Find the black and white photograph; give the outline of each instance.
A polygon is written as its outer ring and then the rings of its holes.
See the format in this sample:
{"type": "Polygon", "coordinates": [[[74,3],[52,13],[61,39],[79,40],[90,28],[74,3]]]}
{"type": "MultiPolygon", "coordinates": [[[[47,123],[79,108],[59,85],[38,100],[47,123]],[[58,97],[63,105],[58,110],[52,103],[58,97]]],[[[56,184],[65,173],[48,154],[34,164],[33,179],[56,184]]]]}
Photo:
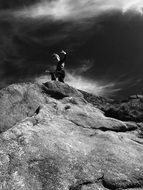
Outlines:
{"type": "Polygon", "coordinates": [[[0,190],[143,190],[143,0],[0,0],[0,190]]]}

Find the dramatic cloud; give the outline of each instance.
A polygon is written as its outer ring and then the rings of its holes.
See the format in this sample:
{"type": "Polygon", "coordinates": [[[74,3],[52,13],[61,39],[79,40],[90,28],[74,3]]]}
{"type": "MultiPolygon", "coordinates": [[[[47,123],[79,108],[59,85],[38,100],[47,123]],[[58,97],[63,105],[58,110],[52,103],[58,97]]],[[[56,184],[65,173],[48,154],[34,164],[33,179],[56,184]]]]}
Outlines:
{"type": "MultiPolygon", "coordinates": [[[[82,90],[95,95],[98,96],[109,96],[111,97],[116,95],[121,89],[116,87],[117,84],[112,82],[103,82],[88,78],[87,78],[83,76],[78,74],[78,75],[75,74],[70,72],[66,72],[66,77],[65,81],[68,85],[72,86],[77,89],[82,90]]],[[[39,84],[42,84],[50,80],[50,75],[40,75],[42,76],[38,76],[35,78],[35,82],[39,84]]]]}
{"type": "MultiPolygon", "coordinates": [[[[91,93],[97,96],[111,96],[109,97],[116,95],[121,89],[117,87],[117,82],[113,83],[115,82],[100,81],[93,79],[92,79],[89,77],[85,77],[84,74],[94,67],[94,62],[90,60],[81,60],[79,66],[75,69],[66,71],[66,75],[65,82],[71,86],[72,86],[77,89],[85,91],[89,93],[91,93]]],[[[46,75],[37,76],[34,81],[40,84],[44,83],[50,80],[51,79],[50,75],[46,74],[46,75]]],[[[56,69],[52,66],[48,69],[52,70],[56,69]]],[[[120,84],[119,82],[118,85],[120,84]]]]}
{"type": "Polygon", "coordinates": [[[45,76],[44,70],[51,69],[54,64],[51,56],[54,52],[59,53],[63,49],[67,52],[66,71],[66,82],[71,85],[79,89],[87,91],[97,95],[110,95],[124,96],[136,93],[140,93],[138,89],[142,89],[143,82],[142,78],[143,60],[143,42],[142,38],[143,30],[143,17],[141,16],[143,4],[142,0],[29,0],[27,5],[24,0],[20,1],[16,1],[21,3],[13,5],[13,1],[7,1],[7,7],[1,7],[0,18],[0,69],[0,88],[15,82],[28,81],[46,82],[50,77],[45,76]],[[128,10],[129,12],[125,14],[128,10]]]}
{"type": "Polygon", "coordinates": [[[142,13],[143,5],[143,1],[141,0],[51,0],[53,1],[45,0],[41,0],[41,2],[29,7],[27,10],[27,8],[16,13],[19,15],[26,17],[38,18],[39,17],[46,17],[57,20],[74,20],[79,21],[79,19],[83,19],[92,18],[94,17],[110,11],[118,10],[123,12],[124,13],[129,10],[136,11],[142,13]]]}
{"type": "Polygon", "coordinates": [[[71,73],[68,72],[66,77],[66,81],[69,85],[74,87],[80,90],[82,90],[93,94],[97,96],[106,96],[110,95],[110,97],[115,95],[115,93],[116,93],[122,89],[116,88],[116,83],[110,82],[106,82],[108,81],[104,82],[102,80],[102,82],[92,79],[87,78],[81,75],[78,75],[71,73]]]}

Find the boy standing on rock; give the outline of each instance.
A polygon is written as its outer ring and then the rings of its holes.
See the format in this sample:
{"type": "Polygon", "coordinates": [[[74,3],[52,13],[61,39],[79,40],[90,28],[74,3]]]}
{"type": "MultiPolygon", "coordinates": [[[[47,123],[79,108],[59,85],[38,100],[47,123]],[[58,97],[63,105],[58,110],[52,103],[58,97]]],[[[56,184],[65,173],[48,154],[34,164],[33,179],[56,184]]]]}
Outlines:
{"type": "Polygon", "coordinates": [[[65,73],[64,67],[65,67],[66,56],[66,52],[63,50],[60,52],[63,54],[63,58],[59,58],[61,57],[59,55],[55,53],[53,54],[54,58],[55,63],[56,61],[57,66],[56,70],[53,72],[45,71],[48,72],[51,74],[51,80],[54,80],[59,79],[57,80],[64,83],[65,73]]]}

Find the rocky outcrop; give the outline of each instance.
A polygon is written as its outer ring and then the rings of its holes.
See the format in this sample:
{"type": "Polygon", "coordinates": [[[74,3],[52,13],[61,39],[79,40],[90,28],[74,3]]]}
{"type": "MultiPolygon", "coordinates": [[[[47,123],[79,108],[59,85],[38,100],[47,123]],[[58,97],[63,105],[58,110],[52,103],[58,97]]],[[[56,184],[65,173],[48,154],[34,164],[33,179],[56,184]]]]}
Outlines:
{"type": "Polygon", "coordinates": [[[80,92],[83,94],[85,100],[89,103],[100,109],[104,112],[107,117],[110,117],[118,119],[124,121],[143,122],[143,95],[133,95],[128,98],[129,99],[121,100],[116,100],[103,97],[93,95],[83,91],[80,92]]]}
{"type": "Polygon", "coordinates": [[[48,94],[49,95],[50,95],[56,99],[62,99],[62,98],[71,96],[74,97],[82,97],[83,99],[83,94],[79,92],[79,91],[72,87],[64,83],[51,81],[51,82],[44,83],[43,88],[48,94]]]}
{"type": "Polygon", "coordinates": [[[137,95],[129,97],[129,99],[125,100],[115,103],[109,105],[104,107],[105,114],[107,117],[111,117],[122,120],[123,121],[130,121],[139,122],[143,122],[143,99],[141,95],[137,95]]]}
{"type": "Polygon", "coordinates": [[[143,127],[142,123],[128,122],[123,122],[116,119],[105,117],[102,111],[87,102],[83,97],[81,93],[65,84],[57,82],[49,82],[45,85],[31,84],[19,84],[10,86],[0,91],[0,105],[1,109],[0,116],[0,127],[1,131],[0,138],[0,189],[5,190],[100,190],[143,189],[143,140],[141,135],[143,127]]]}

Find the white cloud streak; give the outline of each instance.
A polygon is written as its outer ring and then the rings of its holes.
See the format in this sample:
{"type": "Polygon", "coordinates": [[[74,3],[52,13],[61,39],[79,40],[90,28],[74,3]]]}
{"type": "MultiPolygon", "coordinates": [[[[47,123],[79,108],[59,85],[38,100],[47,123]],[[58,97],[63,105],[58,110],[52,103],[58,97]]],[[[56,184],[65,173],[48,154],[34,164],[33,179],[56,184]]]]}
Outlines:
{"type": "Polygon", "coordinates": [[[143,5],[143,1],[141,0],[51,0],[53,1],[45,0],[41,0],[41,2],[27,8],[27,7],[23,10],[16,12],[16,15],[26,17],[36,18],[43,17],[47,17],[48,19],[59,20],[67,21],[71,20],[79,20],[83,19],[92,18],[107,12],[117,10],[121,11],[124,13],[128,11],[129,10],[136,11],[140,13],[142,13],[143,5]]]}
{"type": "MultiPolygon", "coordinates": [[[[89,79],[80,75],[72,74],[74,73],[67,72],[65,82],[69,85],[77,89],[82,90],[95,95],[98,96],[107,96],[105,97],[111,96],[109,97],[113,96],[121,90],[121,89],[116,87],[116,83],[111,82],[107,82],[103,84],[103,81],[101,85],[101,83],[97,81],[89,79]]],[[[50,81],[50,75],[40,75],[42,76],[36,77],[34,81],[39,84],[42,84],[48,81],[50,81]]]]}
{"type": "Polygon", "coordinates": [[[71,73],[68,72],[66,76],[66,83],[70,85],[71,86],[72,86],[77,89],[82,90],[95,95],[98,96],[112,96],[116,93],[122,89],[117,89],[116,87],[116,83],[110,82],[103,83],[102,81],[102,85],[99,81],[97,81],[90,79],[87,78],[80,75],[78,75],[71,73]]]}

